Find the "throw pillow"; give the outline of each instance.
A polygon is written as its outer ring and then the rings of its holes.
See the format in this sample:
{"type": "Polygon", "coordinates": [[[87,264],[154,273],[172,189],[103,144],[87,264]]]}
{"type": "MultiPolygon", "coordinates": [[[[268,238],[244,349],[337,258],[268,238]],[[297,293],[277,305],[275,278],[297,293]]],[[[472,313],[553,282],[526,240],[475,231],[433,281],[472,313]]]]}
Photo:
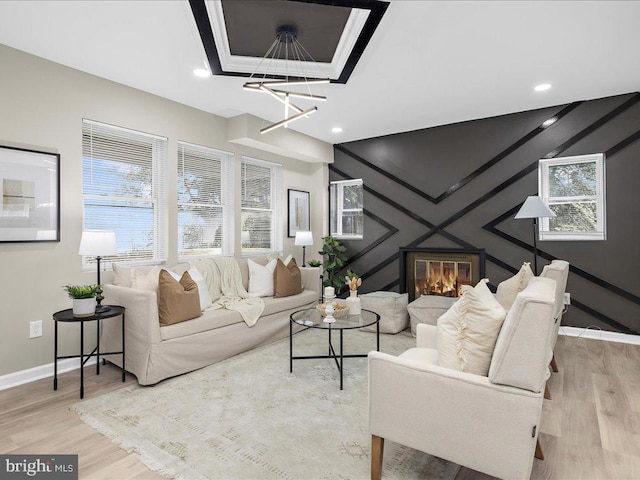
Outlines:
{"type": "Polygon", "coordinates": [[[211,306],[212,302],[211,296],[205,278],[201,272],[194,266],[190,266],[188,270],[188,274],[197,285],[200,301],[200,307],[202,311],[211,306]]]}
{"type": "MultiPolygon", "coordinates": [[[[408,300],[408,293],[401,294],[394,292],[379,291],[361,295],[359,295],[361,302],[361,308],[372,311],[380,315],[380,332],[394,334],[403,330],[407,327],[409,318],[407,310],[408,300]]],[[[374,332],[376,331],[376,326],[372,325],[359,330],[374,332]]]]}
{"type": "Polygon", "coordinates": [[[496,299],[504,309],[509,310],[515,301],[517,294],[526,288],[530,279],[534,277],[534,275],[530,267],[530,262],[525,262],[517,273],[512,277],[500,283],[497,288],[496,295],[496,299]]]}
{"type": "Polygon", "coordinates": [[[131,279],[132,269],[115,262],[112,264],[113,276],[112,283],[117,286],[131,287],[131,279]]]}
{"type": "Polygon", "coordinates": [[[278,260],[275,268],[274,279],[274,297],[278,298],[290,296],[298,294],[303,291],[301,275],[300,269],[298,267],[296,261],[292,258],[287,266],[280,260],[278,260]]]}
{"type": "Polygon", "coordinates": [[[179,281],[175,280],[169,271],[162,269],[159,274],[158,289],[158,311],[161,326],[165,326],[196,318],[202,315],[200,305],[200,300],[197,286],[187,271],[184,273],[179,281]]]}
{"type": "Polygon", "coordinates": [[[456,370],[487,376],[491,362],[494,347],[499,333],[506,316],[506,311],[496,300],[487,286],[488,279],[483,279],[473,288],[466,285],[462,287],[462,297],[444,314],[437,320],[437,341],[439,364],[444,367],[456,370]]]}
{"type": "Polygon", "coordinates": [[[148,271],[140,269],[133,269],[131,273],[131,288],[153,291],[157,291],[158,287],[158,280],[160,271],[164,269],[159,266],[154,266],[148,271]]]}
{"type": "Polygon", "coordinates": [[[252,297],[259,297],[274,296],[274,271],[278,262],[274,259],[270,261],[264,266],[257,263],[250,259],[248,259],[249,275],[249,285],[248,294],[252,297]]]}

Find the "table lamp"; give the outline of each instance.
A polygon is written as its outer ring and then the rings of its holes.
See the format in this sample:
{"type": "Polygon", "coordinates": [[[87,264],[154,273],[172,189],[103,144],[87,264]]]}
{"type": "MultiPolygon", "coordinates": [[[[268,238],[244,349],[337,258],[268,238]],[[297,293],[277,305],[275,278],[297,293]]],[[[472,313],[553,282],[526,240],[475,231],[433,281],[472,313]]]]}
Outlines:
{"type": "Polygon", "coordinates": [[[537,259],[538,253],[536,240],[537,234],[536,227],[538,218],[555,217],[555,213],[541,200],[539,196],[535,195],[527,197],[527,198],[520,209],[517,213],[514,218],[519,219],[529,218],[533,219],[533,233],[534,255],[534,274],[538,276],[537,265],[537,259]]]}
{"type": "MultiPolygon", "coordinates": [[[[100,263],[102,256],[114,255],[117,253],[115,232],[109,231],[83,231],[78,254],[85,256],[91,256],[95,258],[97,262],[97,284],[101,285],[100,276],[100,263]]],[[[109,310],[109,307],[100,305],[104,298],[101,293],[96,296],[97,305],[95,311],[97,313],[103,313],[109,310]]]]}
{"type": "Polygon", "coordinates": [[[295,236],[295,240],[294,244],[297,246],[302,246],[303,250],[303,256],[302,267],[305,267],[305,250],[306,246],[313,245],[313,237],[311,231],[298,231],[295,236]]]}

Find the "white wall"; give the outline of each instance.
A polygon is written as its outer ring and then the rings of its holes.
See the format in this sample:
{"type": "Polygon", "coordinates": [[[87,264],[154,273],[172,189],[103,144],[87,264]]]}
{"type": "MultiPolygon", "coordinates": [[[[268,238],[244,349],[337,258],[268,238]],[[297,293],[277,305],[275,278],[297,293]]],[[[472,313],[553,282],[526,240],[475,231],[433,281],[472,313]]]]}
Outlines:
{"type": "MultiPolygon", "coordinates": [[[[70,308],[71,302],[61,288],[67,283],[95,283],[95,272],[82,272],[81,258],[77,253],[82,230],[81,137],[82,118],[85,118],[168,137],[169,264],[177,262],[177,211],[176,204],[177,140],[185,141],[233,152],[236,160],[236,179],[240,178],[240,156],[244,155],[284,164],[284,200],[283,231],[286,236],[286,188],[292,188],[310,191],[312,228],[316,245],[307,249],[307,259],[316,258],[326,226],[326,195],[328,176],[326,163],[309,163],[226,141],[229,120],[106,80],[0,45],[0,145],[26,147],[61,154],[61,241],[57,243],[0,243],[0,376],[53,362],[53,322],[51,316],[55,311],[70,308]],[[43,337],[29,340],[29,321],[43,320],[43,337]]],[[[75,325],[60,325],[60,354],[76,354],[79,343],[79,332],[75,325]]],[[[306,137],[316,151],[333,152],[331,145],[306,137]]],[[[300,248],[293,245],[293,239],[284,238],[284,251],[301,257],[300,248]]],[[[239,222],[236,220],[236,256],[240,253],[239,222]]],[[[295,134],[295,144],[299,146],[300,134],[295,134]]],[[[236,201],[236,216],[239,220],[239,203],[236,201]]],[[[282,138],[280,134],[278,147],[282,153],[282,138]]],[[[95,331],[88,339],[95,341],[95,331]]]]}

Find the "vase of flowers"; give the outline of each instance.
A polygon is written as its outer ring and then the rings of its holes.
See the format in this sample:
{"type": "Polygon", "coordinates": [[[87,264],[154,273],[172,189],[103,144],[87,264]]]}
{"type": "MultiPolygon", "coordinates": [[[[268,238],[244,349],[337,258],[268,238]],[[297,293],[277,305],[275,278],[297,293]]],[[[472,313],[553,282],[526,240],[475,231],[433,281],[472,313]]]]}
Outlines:
{"type": "Polygon", "coordinates": [[[349,271],[347,276],[345,278],[346,282],[349,287],[350,291],[350,296],[346,300],[347,304],[349,307],[349,315],[359,315],[361,312],[361,301],[357,294],[357,290],[362,284],[362,279],[357,276],[353,271],[349,271]]]}

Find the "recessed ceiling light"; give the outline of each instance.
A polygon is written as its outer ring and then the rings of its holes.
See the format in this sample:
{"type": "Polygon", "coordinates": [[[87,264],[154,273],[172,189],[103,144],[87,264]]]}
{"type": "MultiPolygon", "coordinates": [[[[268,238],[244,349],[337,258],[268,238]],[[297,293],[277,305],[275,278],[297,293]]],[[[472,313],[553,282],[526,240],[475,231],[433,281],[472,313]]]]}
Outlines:
{"type": "Polygon", "coordinates": [[[197,68],[193,70],[193,74],[198,77],[203,78],[209,77],[210,75],[210,73],[208,69],[201,68],[197,68]]]}
{"type": "Polygon", "coordinates": [[[546,128],[550,126],[556,122],[557,121],[557,117],[551,117],[543,122],[542,125],[543,128],[546,128]]]}
{"type": "Polygon", "coordinates": [[[340,133],[344,130],[340,127],[333,127],[332,130],[333,133],[340,133]]]}
{"type": "Polygon", "coordinates": [[[535,86],[534,89],[535,91],[540,92],[545,91],[551,88],[551,84],[545,83],[544,84],[540,84],[535,86]]]}

